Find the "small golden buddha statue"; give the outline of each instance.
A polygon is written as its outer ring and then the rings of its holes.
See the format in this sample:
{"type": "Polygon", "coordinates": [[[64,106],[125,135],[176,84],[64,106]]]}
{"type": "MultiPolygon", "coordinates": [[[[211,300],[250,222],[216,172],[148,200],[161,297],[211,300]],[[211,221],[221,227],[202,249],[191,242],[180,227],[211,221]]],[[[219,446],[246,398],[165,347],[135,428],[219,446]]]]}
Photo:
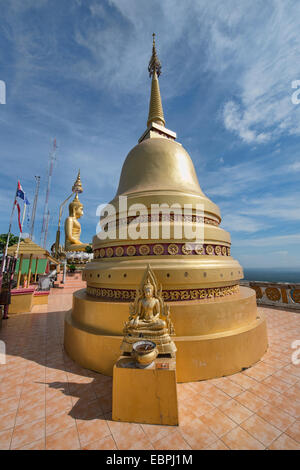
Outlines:
{"type": "Polygon", "coordinates": [[[174,334],[174,330],[173,325],[170,319],[170,310],[163,302],[161,286],[158,290],[157,280],[149,264],[145,272],[140,288],[137,290],[137,294],[134,303],[130,304],[130,314],[129,319],[125,324],[123,331],[125,335],[121,348],[122,353],[131,353],[133,344],[142,339],[149,340],[156,343],[159,354],[170,354],[172,357],[176,351],[176,346],[169,336],[174,334]]]}
{"type": "Polygon", "coordinates": [[[69,216],[65,221],[65,251],[85,251],[85,249],[88,244],[82,243],[80,240],[81,229],[81,225],[78,220],[83,214],[83,206],[78,197],[78,193],[77,192],[74,199],[69,205],[69,216]]]}

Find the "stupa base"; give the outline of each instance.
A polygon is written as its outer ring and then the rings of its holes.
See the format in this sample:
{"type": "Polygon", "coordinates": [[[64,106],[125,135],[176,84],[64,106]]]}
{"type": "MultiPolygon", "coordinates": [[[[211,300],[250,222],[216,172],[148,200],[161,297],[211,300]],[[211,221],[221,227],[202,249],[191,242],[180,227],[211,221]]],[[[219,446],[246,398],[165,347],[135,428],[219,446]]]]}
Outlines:
{"type": "MultiPolygon", "coordinates": [[[[268,343],[267,336],[266,320],[262,314],[257,315],[255,292],[247,288],[241,288],[241,292],[232,299],[193,304],[184,301],[176,306],[172,306],[173,318],[176,318],[176,310],[179,316],[189,314],[193,316],[194,329],[196,333],[196,324],[207,324],[208,317],[214,318],[216,324],[221,321],[224,328],[226,323],[227,328],[215,333],[176,336],[173,339],[177,348],[177,382],[185,382],[209,379],[233,374],[249,367],[261,359],[267,348],[268,343]],[[241,322],[238,326],[237,315],[241,322]]],[[[114,365],[118,359],[123,338],[122,334],[117,332],[117,326],[124,323],[120,320],[128,315],[128,304],[103,302],[93,299],[82,290],[75,293],[73,311],[67,312],[65,320],[65,348],[70,357],[84,367],[108,375],[112,375],[114,365]],[[93,314],[97,312],[98,325],[93,314]]]]}

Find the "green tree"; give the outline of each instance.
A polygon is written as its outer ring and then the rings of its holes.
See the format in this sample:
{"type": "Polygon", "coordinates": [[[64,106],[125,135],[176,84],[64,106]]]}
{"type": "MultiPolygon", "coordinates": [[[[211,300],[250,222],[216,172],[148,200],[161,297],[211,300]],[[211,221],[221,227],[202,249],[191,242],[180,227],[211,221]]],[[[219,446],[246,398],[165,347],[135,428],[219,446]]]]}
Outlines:
{"type": "Polygon", "coordinates": [[[92,253],[93,251],[92,246],[91,245],[87,245],[85,248],[85,252],[88,253],[92,253]]]}
{"type": "MultiPolygon", "coordinates": [[[[0,234],[0,251],[2,254],[4,250],[6,245],[8,234],[6,233],[4,234],[0,234]]],[[[9,245],[10,246],[15,244],[18,243],[18,236],[16,236],[12,234],[10,234],[9,245]]],[[[23,241],[23,239],[20,240],[23,241]]]]}

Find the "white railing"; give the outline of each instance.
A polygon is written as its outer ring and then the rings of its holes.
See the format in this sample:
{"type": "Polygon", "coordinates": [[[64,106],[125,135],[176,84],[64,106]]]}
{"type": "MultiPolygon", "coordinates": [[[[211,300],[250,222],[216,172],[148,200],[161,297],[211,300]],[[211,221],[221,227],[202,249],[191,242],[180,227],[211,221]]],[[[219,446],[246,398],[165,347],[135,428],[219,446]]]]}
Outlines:
{"type": "Polygon", "coordinates": [[[256,291],[257,304],[262,305],[271,306],[286,307],[291,308],[296,310],[300,310],[300,283],[267,282],[261,281],[246,281],[240,281],[240,285],[244,286],[248,286],[256,291]]]}

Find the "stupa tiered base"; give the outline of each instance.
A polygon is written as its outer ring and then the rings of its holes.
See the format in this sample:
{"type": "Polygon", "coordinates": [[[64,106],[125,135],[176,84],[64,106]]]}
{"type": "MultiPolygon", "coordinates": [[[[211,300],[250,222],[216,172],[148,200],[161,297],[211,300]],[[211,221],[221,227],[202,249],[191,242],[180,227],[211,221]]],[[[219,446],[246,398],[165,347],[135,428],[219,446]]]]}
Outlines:
{"type": "MultiPolygon", "coordinates": [[[[168,302],[171,308],[173,324],[177,335],[173,339],[177,348],[177,382],[184,382],[208,379],[232,374],[249,367],[259,360],[267,349],[267,335],[265,318],[257,312],[255,291],[241,286],[238,292],[229,296],[212,299],[181,302],[168,302]]],[[[114,365],[118,359],[123,338],[122,327],[128,318],[128,302],[107,302],[90,297],[84,289],[74,293],[73,310],[67,314],[65,322],[65,348],[71,358],[84,367],[108,375],[112,375],[114,365]]]]}

